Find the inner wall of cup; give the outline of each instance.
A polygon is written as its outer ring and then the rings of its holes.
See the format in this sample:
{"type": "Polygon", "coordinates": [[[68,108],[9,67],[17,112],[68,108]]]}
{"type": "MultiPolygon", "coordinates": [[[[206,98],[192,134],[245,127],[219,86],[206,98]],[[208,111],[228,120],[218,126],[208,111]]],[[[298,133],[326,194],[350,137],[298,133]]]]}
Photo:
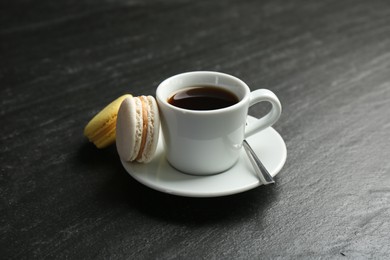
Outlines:
{"type": "Polygon", "coordinates": [[[248,95],[250,91],[248,86],[243,82],[237,78],[232,76],[220,73],[208,72],[193,72],[191,73],[186,73],[177,75],[170,78],[161,83],[158,89],[157,94],[163,102],[167,102],[167,99],[173,95],[180,90],[190,87],[194,86],[203,85],[210,85],[215,86],[222,87],[230,91],[235,94],[240,101],[244,99],[244,97],[248,95]]]}

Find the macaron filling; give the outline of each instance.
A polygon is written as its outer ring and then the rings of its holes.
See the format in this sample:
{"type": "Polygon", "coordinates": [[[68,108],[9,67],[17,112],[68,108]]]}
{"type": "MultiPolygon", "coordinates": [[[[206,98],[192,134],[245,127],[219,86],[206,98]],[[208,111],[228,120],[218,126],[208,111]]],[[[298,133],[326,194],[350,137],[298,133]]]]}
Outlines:
{"type": "Polygon", "coordinates": [[[145,145],[148,134],[148,106],[147,101],[145,96],[140,96],[139,99],[141,103],[142,115],[142,135],[140,148],[136,159],[137,161],[141,161],[143,153],[145,149],[145,145]]]}
{"type": "Polygon", "coordinates": [[[158,126],[159,125],[155,126],[156,116],[158,116],[158,111],[156,114],[156,105],[152,97],[150,97],[150,96],[145,98],[145,99],[148,104],[148,115],[147,120],[148,130],[147,128],[148,133],[147,135],[145,147],[142,156],[142,160],[147,161],[152,157],[152,153],[154,152],[155,148],[153,145],[155,144],[157,139],[156,134],[156,130],[158,134],[158,126]]]}
{"type": "Polygon", "coordinates": [[[100,141],[101,142],[108,137],[110,137],[111,132],[115,131],[116,115],[107,122],[98,130],[94,133],[89,138],[90,141],[97,144],[99,146],[100,141]]]}

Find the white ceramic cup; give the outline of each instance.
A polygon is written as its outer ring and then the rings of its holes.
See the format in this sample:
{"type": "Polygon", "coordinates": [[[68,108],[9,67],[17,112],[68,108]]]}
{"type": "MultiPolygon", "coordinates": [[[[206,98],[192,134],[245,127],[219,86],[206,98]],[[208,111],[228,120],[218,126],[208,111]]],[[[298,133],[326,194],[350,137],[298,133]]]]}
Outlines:
{"type": "Polygon", "coordinates": [[[219,173],[227,170],[237,162],[244,139],[272,125],[279,119],[282,107],[279,100],[274,93],[266,89],[261,89],[251,92],[248,86],[241,80],[233,76],[217,72],[203,71],[196,71],[175,75],[165,80],[157,87],[156,94],[157,101],[159,106],[166,158],[171,165],[182,172],[195,175],[209,175],[219,173]],[[239,102],[229,107],[212,110],[191,110],[180,108],[168,103],[168,99],[180,90],[199,85],[214,86],[228,90],[238,97],[239,102]],[[270,111],[251,125],[246,126],[246,121],[249,106],[264,101],[270,102],[272,106],[270,111]]]}

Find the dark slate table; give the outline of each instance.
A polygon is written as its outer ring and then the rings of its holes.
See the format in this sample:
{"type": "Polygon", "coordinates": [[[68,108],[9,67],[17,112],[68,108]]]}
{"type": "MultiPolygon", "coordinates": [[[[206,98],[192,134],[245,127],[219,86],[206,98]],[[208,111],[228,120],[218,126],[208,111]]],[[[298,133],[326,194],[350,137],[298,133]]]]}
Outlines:
{"type": "MultiPolygon", "coordinates": [[[[3,1],[0,5],[0,163],[0,258],[5,259],[97,259],[316,259],[320,258],[361,259],[387,259],[390,254],[390,3],[386,1],[139,1],[41,1],[3,1]],[[282,117],[274,127],[285,140],[288,152],[287,162],[276,178],[276,185],[259,187],[243,193],[217,198],[188,198],[165,194],[144,186],[128,175],[120,163],[115,146],[99,151],[83,137],[83,128],[93,115],[109,102],[124,93],[154,95],[156,86],[164,79],[177,73],[194,70],[209,70],[225,72],[243,79],[252,89],[269,88],[278,95],[284,107],[282,117]]],[[[257,115],[268,108],[259,105],[250,112],[257,115]]]]}

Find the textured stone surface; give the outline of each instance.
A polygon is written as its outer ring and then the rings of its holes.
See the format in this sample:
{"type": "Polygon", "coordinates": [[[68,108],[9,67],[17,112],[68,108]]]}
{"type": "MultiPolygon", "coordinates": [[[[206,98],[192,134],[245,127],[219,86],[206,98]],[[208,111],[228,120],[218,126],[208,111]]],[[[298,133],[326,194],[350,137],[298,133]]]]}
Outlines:
{"type": "MultiPolygon", "coordinates": [[[[385,258],[390,254],[390,75],[390,3],[386,1],[126,1],[26,1],[18,0],[0,4],[0,247],[0,253],[3,259],[60,258],[118,258],[201,259],[349,258],[385,258]],[[287,142],[288,156],[286,164],[277,177],[277,184],[226,197],[206,199],[181,198],[161,193],[143,186],[130,177],[121,166],[114,147],[99,151],[83,137],[82,131],[89,119],[109,102],[124,93],[153,94],[158,83],[168,76],[190,70],[214,70],[232,74],[244,80],[252,89],[269,88],[279,96],[284,108],[282,116],[275,128],[287,142]]],[[[250,110],[253,115],[259,114],[268,108],[259,106],[250,110]]]]}

